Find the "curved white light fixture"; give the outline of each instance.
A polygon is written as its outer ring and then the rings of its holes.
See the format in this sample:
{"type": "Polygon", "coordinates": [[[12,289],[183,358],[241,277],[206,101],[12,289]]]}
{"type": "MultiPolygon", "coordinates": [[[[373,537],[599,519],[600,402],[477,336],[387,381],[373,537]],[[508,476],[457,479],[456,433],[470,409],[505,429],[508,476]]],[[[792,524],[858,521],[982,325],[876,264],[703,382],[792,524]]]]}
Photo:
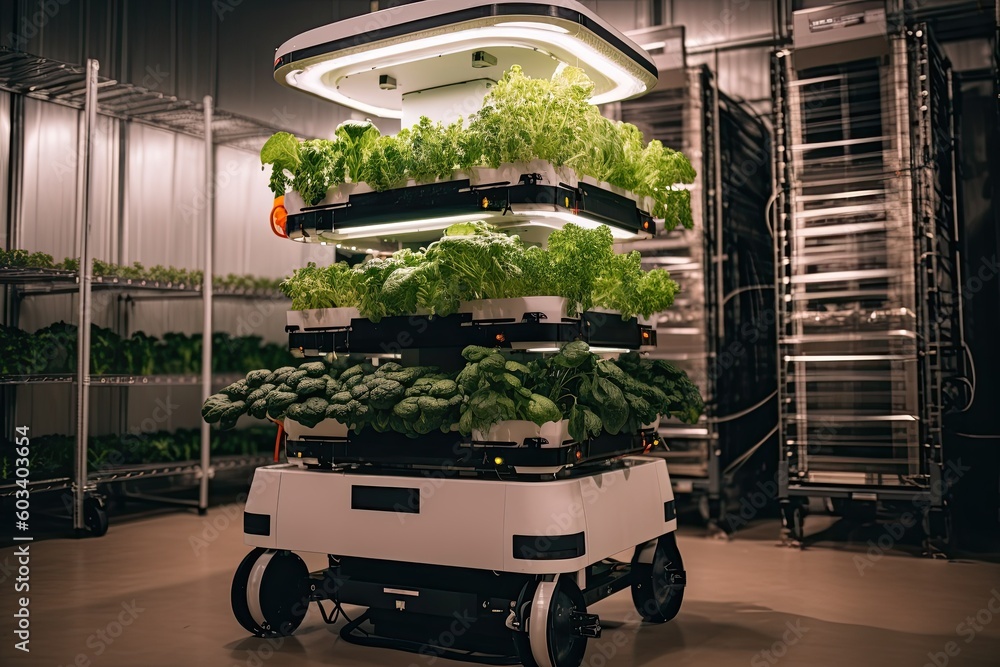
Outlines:
{"type": "Polygon", "coordinates": [[[278,48],[274,76],[278,82],[371,115],[390,118],[403,118],[404,95],[463,83],[478,78],[497,79],[506,67],[519,63],[529,76],[550,76],[554,68],[569,65],[581,67],[595,81],[594,105],[635,97],[654,87],[658,75],[651,58],[638,46],[574,0],[556,0],[552,2],[496,0],[427,0],[349,19],[303,33],[278,48]],[[471,54],[484,50],[500,57],[500,66],[473,66],[471,54]],[[398,90],[378,91],[376,70],[390,75],[398,81],[398,90]],[[469,54],[467,65],[456,54],[469,54]],[[450,57],[445,66],[437,59],[450,57]]]}

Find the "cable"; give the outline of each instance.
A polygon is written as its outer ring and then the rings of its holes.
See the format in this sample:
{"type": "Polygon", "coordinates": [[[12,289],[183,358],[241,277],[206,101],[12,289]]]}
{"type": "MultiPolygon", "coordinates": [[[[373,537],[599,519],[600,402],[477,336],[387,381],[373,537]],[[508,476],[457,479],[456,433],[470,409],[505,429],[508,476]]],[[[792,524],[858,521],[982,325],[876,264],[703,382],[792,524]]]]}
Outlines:
{"type": "Polygon", "coordinates": [[[741,465],[752,456],[752,454],[764,444],[772,435],[776,434],[778,430],[777,424],[764,438],[746,452],[736,459],[723,471],[723,475],[727,475],[741,465]]]}
{"type": "Polygon", "coordinates": [[[765,205],[765,222],[769,232],[773,240],[775,233],[773,225],[772,227],[771,212],[772,208],[778,197],[780,191],[776,189],[772,193],[765,205]]]}
{"type": "Polygon", "coordinates": [[[714,423],[721,423],[737,419],[750,413],[761,407],[777,395],[778,391],[776,390],[770,394],[755,405],[742,411],[721,417],[714,418],[710,421],[714,423]]]}
{"type": "Polygon", "coordinates": [[[974,357],[973,357],[971,349],[964,339],[961,344],[968,358],[971,375],[970,390],[971,394],[967,406],[959,412],[966,412],[971,408],[975,400],[976,382],[976,373],[974,357]]]}
{"type": "Polygon", "coordinates": [[[1000,434],[969,434],[965,433],[955,432],[955,435],[962,437],[976,439],[1000,439],[1000,434]]]}
{"type": "Polygon", "coordinates": [[[731,292],[723,298],[722,305],[724,305],[734,296],[743,292],[754,290],[764,291],[763,290],[775,289],[776,286],[772,284],[762,284],[760,285],[750,285],[741,287],[731,292]]]}

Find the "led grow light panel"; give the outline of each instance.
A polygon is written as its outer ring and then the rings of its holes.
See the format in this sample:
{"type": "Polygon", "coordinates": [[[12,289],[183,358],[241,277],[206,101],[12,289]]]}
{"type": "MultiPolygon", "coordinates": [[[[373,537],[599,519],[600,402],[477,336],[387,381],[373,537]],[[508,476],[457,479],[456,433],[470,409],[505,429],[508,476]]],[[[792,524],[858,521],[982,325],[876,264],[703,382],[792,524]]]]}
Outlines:
{"type": "MultiPolygon", "coordinates": [[[[516,210],[505,213],[489,211],[469,214],[402,219],[397,222],[350,226],[331,229],[289,228],[289,238],[303,242],[342,243],[366,243],[370,241],[376,244],[426,242],[437,240],[448,226],[462,222],[485,221],[502,230],[520,237],[529,243],[545,244],[550,233],[570,223],[587,228],[594,228],[604,223],[567,211],[543,210],[516,210]]],[[[650,236],[640,231],[632,231],[613,225],[608,225],[614,238],[621,240],[644,238],[650,236]]]]}
{"type": "MultiPolygon", "coordinates": [[[[510,65],[519,64],[530,77],[548,77],[563,64],[581,67],[595,83],[595,105],[631,98],[649,91],[657,81],[657,66],[640,47],[574,0],[539,1],[429,0],[375,12],[307,31],[283,44],[276,52],[274,76],[279,83],[375,116],[404,119],[404,96],[481,79],[497,80],[510,65]]],[[[451,110],[455,115],[467,115],[481,106],[481,99],[469,99],[464,108],[451,110]]]]}

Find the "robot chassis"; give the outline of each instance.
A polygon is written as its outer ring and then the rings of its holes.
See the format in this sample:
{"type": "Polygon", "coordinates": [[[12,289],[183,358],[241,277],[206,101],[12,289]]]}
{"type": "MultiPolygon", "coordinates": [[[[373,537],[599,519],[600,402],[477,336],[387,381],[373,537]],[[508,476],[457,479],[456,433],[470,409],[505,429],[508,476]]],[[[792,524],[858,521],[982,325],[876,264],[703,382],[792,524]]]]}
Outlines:
{"type": "MultiPolygon", "coordinates": [[[[415,443],[400,435],[304,432],[285,436],[286,463],[257,469],[244,512],[245,542],[253,548],[235,571],[231,606],[240,625],[259,638],[292,634],[315,602],[327,624],[347,619],[339,634],[347,642],[496,665],[523,664],[532,667],[576,667],[582,663],[588,639],[601,636],[601,622],[587,607],[628,587],[641,619],[657,624],[672,620],[681,606],[686,576],[675,538],[677,523],[673,494],[665,460],[644,455],[659,442],[653,429],[634,434],[606,435],[581,443],[528,438],[520,442],[470,442],[452,434],[435,434],[415,443]],[[312,573],[297,552],[327,554],[328,566],[312,573]],[[366,608],[356,619],[348,617],[344,604],[366,608]]],[[[548,76],[559,62],[577,64],[590,74],[605,102],[640,94],[655,84],[657,66],[641,49],[576,2],[430,0],[324,26],[298,36],[277,50],[274,76],[280,83],[381,116],[398,112],[405,125],[413,114],[440,117],[454,102],[481,88],[483,79],[438,80],[434,77],[466,76],[438,59],[471,58],[472,68],[522,66],[534,76],[548,76]],[[395,90],[397,81],[418,81],[423,90],[395,90]],[[374,102],[387,99],[396,106],[385,113],[374,102]],[[444,43],[452,45],[445,55],[432,53],[444,43]],[[391,60],[395,76],[379,74],[391,60]],[[379,62],[365,70],[365,53],[379,62]]],[[[656,223],[632,201],[591,185],[541,184],[536,173],[496,189],[499,204],[462,182],[433,186],[436,205],[446,202],[451,214],[472,203],[469,214],[515,222],[514,233],[530,233],[537,200],[551,202],[546,218],[584,216],[587,223],[608,222],[629,233],[653,233],[656,223]]],[[[482,343],[524,349],[582,339],[596,349],[635,349],[655,343],[655,331],[636,322],[583,313],[580,319],[544,322],[530,316],[503,323],[470,322],[467,313],[434,320],[410,347],[453,348],[482,343]]],[[[384,216],[387,197],[396,197],[394,210],[417,211],[428,185],[351,198],[348,205],[306,211],[282,210],[281,234],[306,241],[360,238],[369,203],[379,236],[388,236],[384,216]]],[[[289,329],[291,348],[310,356],[327,352],[376,353],[399,333],[390,317],[377,326],[362,319],[325,331],[289,329]]]]}

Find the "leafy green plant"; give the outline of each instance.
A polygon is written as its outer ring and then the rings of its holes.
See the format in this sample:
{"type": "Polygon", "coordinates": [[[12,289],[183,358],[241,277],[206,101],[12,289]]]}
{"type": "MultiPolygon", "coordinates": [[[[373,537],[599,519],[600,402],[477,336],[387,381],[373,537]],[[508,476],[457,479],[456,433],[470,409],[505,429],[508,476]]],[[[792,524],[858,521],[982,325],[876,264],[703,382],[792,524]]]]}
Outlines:
{"type": "MultiPolygon", "coordinates": [[[[281,291],[292,300],[292,309],[299,310],[335,307],[342,302],[336,298],[336,288],[339,283],[337,276],[337,263],[325,268],[320,268],[313,262],[309,262],[306,266],[298,269],[281,283],[281,291]]],[[[345,303],[342,305],[354,305],[345,303]]]]}
{"type": "Polygon", "coordinates": [[[607,271],[614,257],[613,239],[609,227],[603,226],[588,230],[568,223],[563,228],[552,233],[549,238],[548,247],[557,294],[566,297],[570,302],[570,313],[588,310],[594,306],[594,292],[601,275],[607,271]]]}
{"type": "Polygon", "coordinates": [[[279,132],[271,136],[261,149],[261,161],[263,165],[272,164],[272,171],[270,179],[270,189],[277,196],[282,196],[293,182],[302,160],[300,154],[300,143],[292,134],[285,132],[279,132]]]}
{"type": "Polygon", "coordinates": [[[664,414],[694,423],[703,408],[699,393],[684,373],[662,361],[644,359],[635,353],[624,355],[617,362],[594,355],[586,343],[578,341],[565,344],[557,354],[524,363],[506,358],[500,350],[468,345],[461,354],[467,363],[458,374],[445,374],[432,367],[404,367],[393,361],[375,367],[366,362],[329,358],[274,370],[256,370],[209,398],[201,411],[206,421],[233,429],[241,415],[248,414],[256,418],[290,419],[311,428],[328,418],[338,421],[356,432],[369,427],[378,432],[392,431],[414,438],[438,430],[445,432],[455,429],[467,436],[474,430],[486,431],[503,420],[528,420],[539,425],[568,418],[570,435],[578,442],[603,433],[633,432],[664,414]]]}
{"type": "Polygon", "coordinates": [[[53,269],[57,268],[51,255],[40,252],[36,252],[32,253],[21,249],[14,249],[8,250],[0,249],[0,269],[28,268],[45,269],[53,269]]]}
{"type": "Polygon", "coordinates": [[[409,177],[419,182],[430,182],[440,179],[448,179],[458,166],[460,147],[457,140],[462,124],[460,120],[446,127],[440,121],[435,123],[423,115],[417,124],[399,133],[400,140],[409,143],[409,153],[403,166],[408,169],[409,177]]]}
{"type": "Polygon", "coordinates": [[[507,420],[524,420],[531,421],[540,426],[546,422],[562,420],[563,415],[556,403],[547,397],[528,388],[530,369],[519,362],[508,360],[497,350],[475,346],[467,346],[461,354],[469,362],[456,378],[457,385],[468,395],[468,399],[462,406],[458,429],[465,435],[469,435],[473,429],[487,431],[497,423],[507,420]]]}
{"type": "Polygon", "coordinates": [[[365,361],[346,367],[339,364],[313,361],[302,364],[297,368],[287,367],[273,372],[264,370],[252,371],[242,380],[230,385],[208,399],[202,407],[203,418],[210,423],[218,422],[223,429],[233,428],[243,413],[257,418],[290,419],[311,428],[326,419],[334,419],[356,431],[370,427],[379,432],[393,431],[413,438],[438,430],[447,432],[457,423],[464,396],[454,381],[431,367],[403,367],[393,361],[375,367],[365,361]]]}
{"type": "Polygon", "coordinates": [[[366,183],[376,191],[383,191],[397,186],[404,181],[407,175],[407,167],[411,159],[410,153],[411,149],[404,136],[401,132],[399,136],[382,135],[375,140],[361,168],[360,180],[366,183]]]}
{"type": "Polygon", "coordinates": [[[625,373],[634,378],[640,387],[652,393],[654,398],[660,402],[653,404],[657,414],[672,416],[685,423],[693,424],[697,422],[704,408],[703,400],[697,388],[684,372],[665,361],[645,358],[636,353],[629,353],[620,356],[616,363],[625,373]]]}
{"type": "Polygon", "coordinates": [[[531,79],[516,65],[509,69],[485,96],[482,108],[464,122],[461,118],[448,125],[422,117],[415,126],[403,130],[394,138],[382,137],[370,122],[348,121],[337,128],[334,142],[299,142],[288,133],[276,133],[261,151],[262,164],[272,164],[271,190],[282,196],[291,185],[310,206],[323,200],[327,188],[342,182],[366,182],[377,191],[388,189],[410,178],[420,183],[451,178],[455,171],[483,165],[495,168],[504,163],[523,163],[538,159],[573,168],[579,176],[589,176],[653,199],[652,215],[664,219],[664,228],[671,229],[678,224],[692,226],[689,192],[676,186],[693,182],[695,173],[686,157],[654,140],[647,144],[635,125],[607,120],[590,101],[595,86],[578,67],[564,67],[548,79],[531,79]]]}
{"type": "Polygon", "coordinates": [[[311,206],[319,204],[325,197],[329,189],[345,181],[347,170],[346,157],[337,142],[320,139],[302,141],[299,150],[300,163],[297,168],[292,182],[292,188],[300,194],[307,205],[311,206]]]}
{"type": "Polygon", "coordinates": [[[426,261],[438,264],[441,277],[445,282],[456,286],[458,299],[464,300],[511,297],[511,287],[520,276],[517,258],[524,250],[519,238],[496,232],[487,224],[480,222],[454,224],[446,229],[443,238],[429,245],[424,255],[426,261]]]}
{"type": "Polygon", "coordinates": [[[669,276],[668,272],[662,269],[656,269],[646,272],[641,267],[641,256],[636,250],[628,253],[612,255],[604,269],[594,281],[593,303],[597,305],[622,313],[623,317],[638,315],[648,317],[655,313],[664,311],[671,306],[679,287],[669,276]]]}
{"type": "Polygon", "coordinates": [[[660,312],[671,305],[678,287],[661,268],[644,273],[638,252],[615,255],[613,237],[605,225],[590,230],[569,223],[549,236],[549,249],[524,245],[519,238],[502,233],[481,222],[458,223],[446,229],[441,239],[418,251],[400,250],[390,257],[370,259],[352,268],[342,262],[321,268],[312,263],[295,271],[282,284],[282,291],[291,298],[293,309],[357,306],[362,316],[377,321],[386,316],[412,314],[421,309],[434,316],[455,313],[461,301],[528,296],[566,296],[571,314],[599,307],[620,311],[623,318],[660,312]]]}
{"type": "Polygon", "coordinates": [[[377,128],[369,121],[362,121],[348,120],[340,124],[335,131],[335,136],[339,153],[342,157],[345,171],[345,183],[360,182],[364,163],[380,134],[377,128]]]}
{"type": "Polygon", "coordinates": [[[564,345],[557,354],[533,361],[528,365],[533,383],[533,390],[545,396],[556,405],[560,411],[569,421],[569,434],[575,441],[580,442],[601,433],[607,422],[609,432],[618,433],[613,429],[627,408],[618,401],[610,399],[596,409],[581,402],[580,393],[584,384],[593,376],[597,357],[591,353],[586,343],[576,341],[564,345]]]}

